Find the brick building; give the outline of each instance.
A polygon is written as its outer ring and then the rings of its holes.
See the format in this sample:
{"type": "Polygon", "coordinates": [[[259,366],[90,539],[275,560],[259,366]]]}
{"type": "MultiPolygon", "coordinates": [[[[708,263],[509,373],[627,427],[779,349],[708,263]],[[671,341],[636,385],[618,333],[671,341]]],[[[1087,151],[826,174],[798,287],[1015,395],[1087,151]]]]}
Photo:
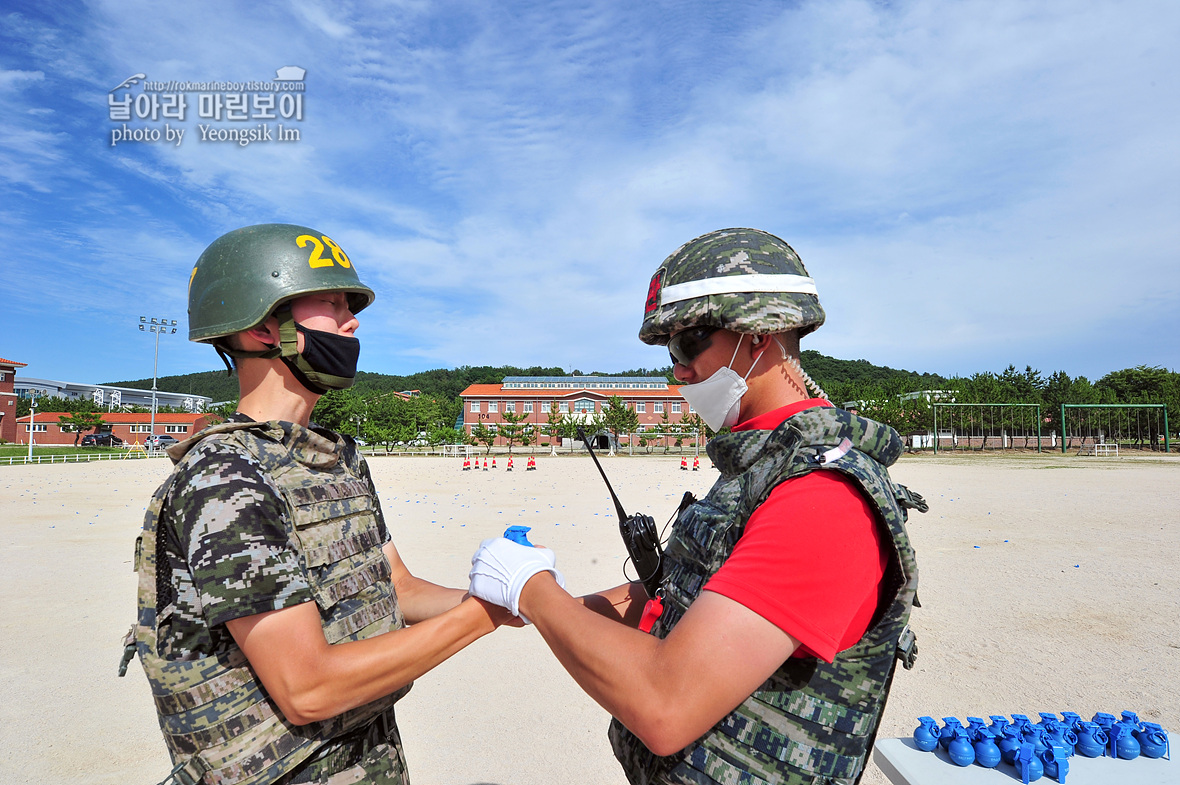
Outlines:
{"type": "MultiPolygon", "coordinates": [[[[142,444],[151,433],[151,413],[134,413],[112,412],[100,414],[104,423],[98,430],[104,432],[108,431],[124,441],[125,445],[142,444]]],[[[180,442],[219,419],[217,414],[203,413],[167,413],[157,412],[155,416],[155,433],[171,435],[180,442]]],[[[73,445],[78,434],[62,427],[59,417],[68,416],[69,412],[44,412],[37,410],[33,418],[34,443],[38,445],[73,445]]],[[[30,416],[26,415],[18,420],[14,441],[21,444],[28,444],[30,424],[30,416]]],[[[96,432],[87,430],[83,435],[96,432]]]]}
{"type": "Polygon", "coordinates": [[[15,377],[17,368],[25,368],[27,364],[0,358],[0,442],[15,442],[17,437],[16,408],[15,377]]]}
{"type": "Polygon", "coordinates": [[[669,384],[663,377],[538,377],[508,376],[499,384],[472,384],[462,392],[463,410],[461,427],[468,435],[479,422],[496,431],[504,421],[504,412],[528,415],[521,423],[533,425],[536,432],[547,423],[551,405],[556,402],[560,414],[567,415],[583,413],[588,416],[601,412],[610,397],[617,396],[636,411],[640,430],[659,430],[667,414],[667,424],[677,424],[692,411],[679,392],[681,386],[669,384]]]}

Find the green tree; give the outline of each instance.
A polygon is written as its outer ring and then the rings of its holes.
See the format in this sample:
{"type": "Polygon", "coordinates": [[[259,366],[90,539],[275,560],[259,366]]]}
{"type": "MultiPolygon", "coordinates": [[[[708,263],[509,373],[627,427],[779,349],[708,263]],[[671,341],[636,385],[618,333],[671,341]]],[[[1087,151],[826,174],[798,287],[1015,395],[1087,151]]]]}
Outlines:
{"type": "MultiPolygon", "coordinates": [[[[638,416],[634,409],[626,404],[620,396],[610,396],[602,412],[603,422],[606,428],[614,436],[614,444],[618,443],[620,434],[633,432],[638,427],[638,416]]],[[[614,448],[612,443],[612,453],[614,448]]]]}
{"type": "Polygon", "coordinates": [[[691,432],[701,434],[701,448],[710,439],[716,435],[703,420],[697,412],[691,412],[682,418],[681,425],[686,428],[691,432]]]}
{"type": "Polygon", "coordinates": [[[543,428],[543,433],[551,439],[551,454],[556,456],[556,448],[558,443],[562,437],[562,422],[565,416],[559,411],[559,401],[552,401],[548,410],[546,424],[543,428]]]}
{"type": "Polygon", "coordinates": [[[62,430],[75,432],[74,446],[77,446],[82,433],[101,427],[104,423],[102,415],[94,412],[75,412],[68,415],[59,415],[58,419],[62,430]]]}
{"type": "Polygon", "coordinates": [[[582,424],[577,417],[569,416],[562,419],[559,423],[560,434],[561,438],[570,440],[570,452],[573,453],[576,448],[578,441],[578,429],[581,425],[589,435],[589,424],[582,424]]]}
{"type": "Polygon", "coordinates": [[[226,401],[218,405],[211,408],[208,412],[219,416],[223,421],[236,412],[239,400],[236,397],[231,401],[226,401]]]}
{"type": "Polygon", "coordinates": [[[486,449],[485,454],[489,453],[497,437],[497,432],[489,428],[480,420],[472,430],[472,436],[476,441],[484,444],[486,449]]]}
{"type": "Polygon", "coordinates": [[[508,453],[512,455],[512,449],[515,442],[519,441],[525,427],[520,424],[527,418],[527,414],[523,412],[518,413],[509,411],[504,411],[502,415],[503,422],[499,425],[499,435],[505,439],[508,447],[508,453]]]}

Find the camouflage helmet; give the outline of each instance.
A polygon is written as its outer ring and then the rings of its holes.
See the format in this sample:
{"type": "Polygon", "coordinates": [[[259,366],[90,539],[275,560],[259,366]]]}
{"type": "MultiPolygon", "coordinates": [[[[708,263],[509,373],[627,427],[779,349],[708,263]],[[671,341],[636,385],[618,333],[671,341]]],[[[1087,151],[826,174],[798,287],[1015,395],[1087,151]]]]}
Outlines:
{"type": "Polygon", "coordinates": [[[826,320],[815,286],[795,251],[783,240],[766,232],[744,228],[732,228],[712,232],[686,243],[667,257],[651,279],[639,338],[647,344],[667,344],[671,335],[688,327],[713,326],[745,334],[771,334],[796,329],[803,336],[817,328],[826,320]]]}
{"type": "Polygon", "coordinates": [[[272,223],[244,227],[221,236],[206,248],[199,258],[190,276],[188,295],[189,340],[207,342],[251,328],[261,323],[283,302],[317,291],[342,291],[348,293],[350,308],[355,315],[375,299],[373,291],[361,282],[350,259],[333,240],[318,231],[302,226],[272,223]]]}

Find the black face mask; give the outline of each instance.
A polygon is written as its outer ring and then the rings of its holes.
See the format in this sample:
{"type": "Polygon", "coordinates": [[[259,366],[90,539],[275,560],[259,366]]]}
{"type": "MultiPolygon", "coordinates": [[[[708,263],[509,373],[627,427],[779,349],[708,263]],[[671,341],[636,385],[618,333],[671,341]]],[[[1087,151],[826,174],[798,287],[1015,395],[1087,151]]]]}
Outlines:
{"type": "Polygon", "coordinates": [[[297,379],[309,390],[322,394],[331,389],[344,389],[352,386],[356,375],[360,349],[360,343],[358,338],[309,329],[294,323],[295,330],[304,335],[304,348],[302,352],[293,356],[283,356],[283,360],[292,370],[297,379]]]}

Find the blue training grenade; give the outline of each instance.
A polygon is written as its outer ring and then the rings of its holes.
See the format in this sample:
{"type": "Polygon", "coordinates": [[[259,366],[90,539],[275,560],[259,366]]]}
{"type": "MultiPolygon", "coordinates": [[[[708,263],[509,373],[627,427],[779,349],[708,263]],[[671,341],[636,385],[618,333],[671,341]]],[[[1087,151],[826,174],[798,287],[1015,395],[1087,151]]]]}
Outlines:
{"type": "Polygon", "coordinates": [[[933,718],[928,716],[918,717],[920,723],[913,733],[914,742],[920,750],[929,752],[934,750],[939,744],[939,733],[937,727],[937,721],[933,718]]]}
{"type": "Polygon", "coordinates": [[[1170,758],[1169,740],[1168,735],[1159,724],[1145,721],[1141,723],[1142,729],[1134,733],[1140,744],[1142,754],[1147,758],[1157,759],[1166,755],[1170,758]]]}

